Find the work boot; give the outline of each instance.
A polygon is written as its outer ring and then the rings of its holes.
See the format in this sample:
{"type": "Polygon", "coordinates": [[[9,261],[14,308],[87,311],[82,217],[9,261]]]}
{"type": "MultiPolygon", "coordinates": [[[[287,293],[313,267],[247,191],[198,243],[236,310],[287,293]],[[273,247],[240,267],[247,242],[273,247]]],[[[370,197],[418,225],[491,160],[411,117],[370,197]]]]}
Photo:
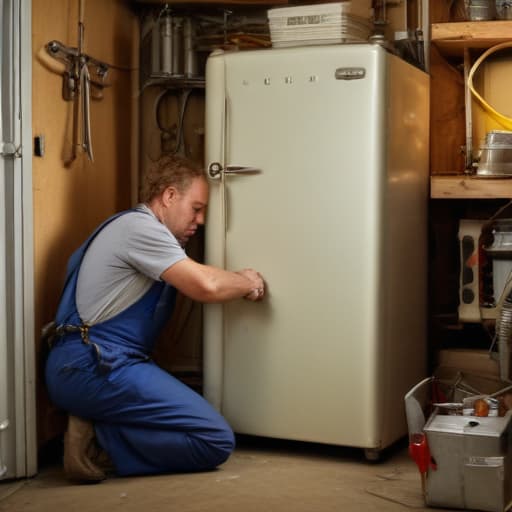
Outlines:
{"type": "Polygon", "coordinates": [[[103,481],[106,477],[104,472],[89,459],[88,452],[95,435],[92,423],[76,416],[69,415],[67,431],[64,436],[64,470],[68,479],[76,482],[89,483],[103,481]]]}
{"type": "Polygon", "coordinates": [[[115,473],[115,467],[112,461],[107,453],[98,443],[95,437],[90,444],[87,453],[88,459],[97,467],[104,472],[106,476],[115,473]]]}

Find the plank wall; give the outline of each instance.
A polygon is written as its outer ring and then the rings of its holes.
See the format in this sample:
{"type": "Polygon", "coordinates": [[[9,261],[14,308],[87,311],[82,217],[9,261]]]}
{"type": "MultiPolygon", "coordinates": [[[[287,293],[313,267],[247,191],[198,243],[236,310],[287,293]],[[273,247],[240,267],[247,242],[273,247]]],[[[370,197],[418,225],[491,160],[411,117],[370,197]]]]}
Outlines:
{"type": "MultiPolygon", "coordinates": [[[[117,211],[131,206],[135,197],[138,154],[137,98],[138,76],[138,19],[127,3],[121,0],[84,0],[85,53],[110,65],[102,99],[91,99],[91,125],[94,162],[90,162],[82,150],[78,148],[76,160],[70,162],[73,139],[73,103],[64,100],[62,94],[62,65],[46,53],[44,47],[50,40],[57,40],[67,46],[78,47],[78,0],[32,0],[33,60],[33,136],[44,136],[45,148],[44,156],[33,156],[35,281],[35,317],[36,339],[40,336],[41,328],[53,319],[59,298],[67,259],[100,221],[117,211]]],[[[40,444],[51,438],[61,429],[65,417],[49,404],[42,382],[41,365],[38,365],[38,436],[40,444]]],[[[43,356],[42,344],[38,343],[37,355],[39,364],[43,356]]]]}

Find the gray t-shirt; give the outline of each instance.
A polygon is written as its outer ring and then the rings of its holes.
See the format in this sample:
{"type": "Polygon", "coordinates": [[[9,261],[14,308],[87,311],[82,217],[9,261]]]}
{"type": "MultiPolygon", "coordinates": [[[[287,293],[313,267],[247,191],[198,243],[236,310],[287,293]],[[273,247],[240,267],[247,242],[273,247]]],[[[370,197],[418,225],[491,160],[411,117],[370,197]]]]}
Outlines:
{"type": "Polygon", "coordinates": [[[171,266],[187,257],[183,249],[172,233],[156,217],[146,205],[138,204],[135,211],[122,215],[105,226],[91,243],[84,256],[78,276],[76,300],[79,315],[83,321],[91,325],[109,319],[133,304],[147,292],[154,282],[159,280],[162,273],[171,266]]]}

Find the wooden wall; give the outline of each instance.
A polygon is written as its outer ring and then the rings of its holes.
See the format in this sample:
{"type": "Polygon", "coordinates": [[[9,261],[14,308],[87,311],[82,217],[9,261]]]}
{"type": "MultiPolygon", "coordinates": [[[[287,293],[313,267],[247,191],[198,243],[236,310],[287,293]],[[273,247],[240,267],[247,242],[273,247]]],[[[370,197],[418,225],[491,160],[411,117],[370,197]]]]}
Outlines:
{"type": "MultiPolygon", "coordinates": [[[[76,160],[69,162],[73,140],[73,103],[63,100],[61,65],[47,54],[43,47],[51,40],[57,40],[69,47],[78,47],[78,30],[79,0],[32,0],[33,38],[33,135],[44,135],[45,151],[43,157],[33,156],[35,281],[35,317],[36,339],[40,336],[41,328],[53,319],[61,291],[67,259],[99,222],[116,211],[130,207],[136,198],[138,153],[138,19],[126,0],[83,0],[85,35],[84,52],[110,66],[102,99],[91,99],[91,125],[94,162],[90,162],[82,150],[78,148],[76,160]]],[[[40,370],[38,376],[38,435],[40,444],[51,438],[62,428],[65,417],[48,403],[40,370]]],[[[40,362],[43,356],[42,345],[38,342],[37,355],[40,362]]]]}
{"type": "MultiPolygon", "coordinates": [[[[465,107],[463,71],[454,64],[447,61],[432,44],[430,55],[430,95],[431,99],[430,124],[430,164],[431,174],[451,174],[464,172],[465,162],[465,157],[462,149],[465,144],[465,107]]],[[[435,23],[452,21],[456,6],[458,13],[460,1],[451,4],[441,0],[431,0],[429,5],[430,11],[430,22],[435,23]]]]}

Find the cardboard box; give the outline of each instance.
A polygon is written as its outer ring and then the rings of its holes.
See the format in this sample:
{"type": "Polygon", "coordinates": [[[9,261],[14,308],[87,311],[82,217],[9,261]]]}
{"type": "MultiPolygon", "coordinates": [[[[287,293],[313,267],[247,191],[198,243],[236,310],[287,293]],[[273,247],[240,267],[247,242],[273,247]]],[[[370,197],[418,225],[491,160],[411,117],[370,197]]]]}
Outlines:
{"type": "Polygon", "coordinates": [[[499,377],[499,364],[498,360],[491,357],[488,350],[468,349],[443,349],[438,352],[437,362],[438,366],[456,368],[463,372],[468,372],[478,374],[491,375],[499,377]]]}

